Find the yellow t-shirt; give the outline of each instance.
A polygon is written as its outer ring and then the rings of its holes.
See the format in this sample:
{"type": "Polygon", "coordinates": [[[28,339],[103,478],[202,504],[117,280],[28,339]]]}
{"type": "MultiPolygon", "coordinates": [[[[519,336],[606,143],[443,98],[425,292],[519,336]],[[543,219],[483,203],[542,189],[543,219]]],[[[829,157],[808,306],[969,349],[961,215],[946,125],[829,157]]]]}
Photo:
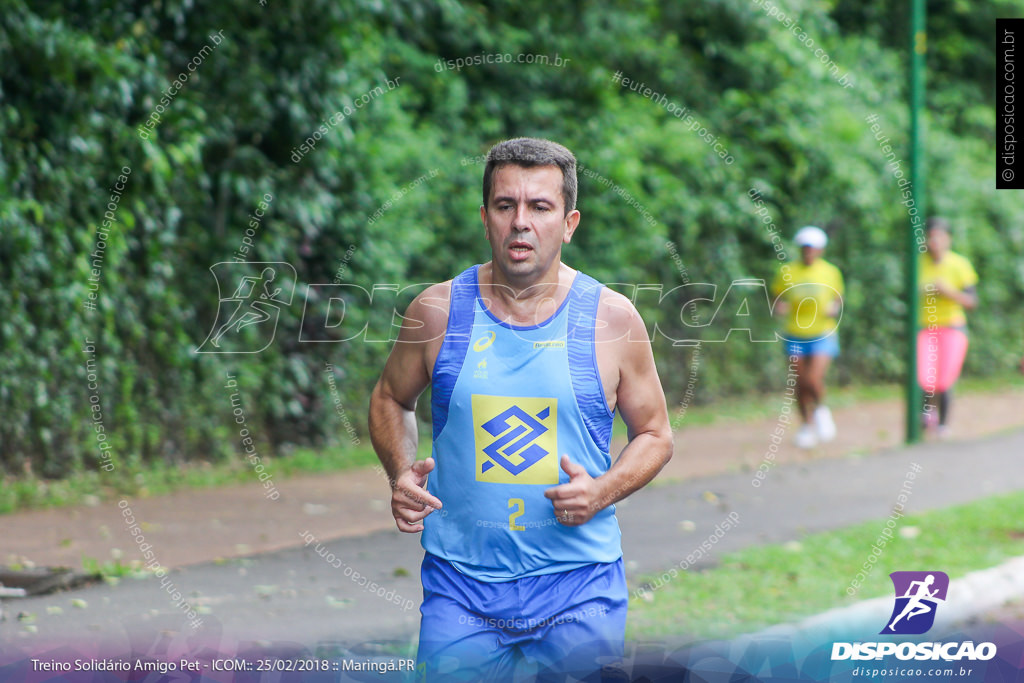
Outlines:
{"type": "Polygon", "coordinates": [[[940,327],[956,327],[966,325],[966,316],[963,306],[950,298],[935,293],[929,294],[929,288],[938,280],[944,281],[946,285],[961,291],[977,284],[979,278],[973,267],[965,257],[951,251],[946,253],[940,263],[935,263],[928,253],[922,253],[919,258],[920,314],[919,323],[923,329],[933,324],[940,327]]]}
{"type": "Polygon", "coordinates": [[[777,298],[781,295],[783,300],[790,304],[785,329],[787,338],[808,339],[826,336],[835,330],[837,320],[828,314],[832,303],[837,299],[841,299],[844,289],[843,278],[837,267],[818,257],[809,267],[799,260],[782,266],[772,283],[772,294],[777,298]]]}

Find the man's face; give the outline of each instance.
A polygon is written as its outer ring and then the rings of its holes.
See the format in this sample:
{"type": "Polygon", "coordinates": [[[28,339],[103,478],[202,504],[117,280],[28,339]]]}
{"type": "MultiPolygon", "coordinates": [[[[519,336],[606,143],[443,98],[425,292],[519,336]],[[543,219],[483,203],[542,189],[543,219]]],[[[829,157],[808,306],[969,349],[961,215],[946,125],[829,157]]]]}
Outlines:
{"type": "Polygon", "coordinates": [[[802,261],[808,265],[813,264],[823,253],[825,249],[804,245],[801,248],[801,253],[802,261]]]}
{"type": "Polygon", "coordinates": [[[507,275],[519,278],[542,277],[560,258],[561,245],[569,243],[580,218],[579,212],[575,210],[566,215],[562,190],[562,174],[558,166],[543,166],[526,168],[510,164],[495,169],[488,205],[481,207],[481,217],[485,227],[485,234],[491,245],[494,265],[507,275]]]}
{"type": "Polygon", "coordinates": [[[949,233],[941,229],[930,229],[927,234],[927,247],[929,252],[940,257],[946,253],[949,249],[951,244],[951,239],[949,233]]]}

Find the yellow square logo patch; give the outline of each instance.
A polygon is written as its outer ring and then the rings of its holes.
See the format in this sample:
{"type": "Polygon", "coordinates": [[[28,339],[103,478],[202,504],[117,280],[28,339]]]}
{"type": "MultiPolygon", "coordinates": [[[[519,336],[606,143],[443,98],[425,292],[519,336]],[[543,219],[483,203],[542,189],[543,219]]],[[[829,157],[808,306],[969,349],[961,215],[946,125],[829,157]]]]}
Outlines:
{"type": "Polygon", "coordinates": [[[553,485],[558,483],[559,477],[557,449],[557,398],[491,396],[475,394],[471,396],[476,458],[475,477],[477,481],[500,483],[553,485]]]}

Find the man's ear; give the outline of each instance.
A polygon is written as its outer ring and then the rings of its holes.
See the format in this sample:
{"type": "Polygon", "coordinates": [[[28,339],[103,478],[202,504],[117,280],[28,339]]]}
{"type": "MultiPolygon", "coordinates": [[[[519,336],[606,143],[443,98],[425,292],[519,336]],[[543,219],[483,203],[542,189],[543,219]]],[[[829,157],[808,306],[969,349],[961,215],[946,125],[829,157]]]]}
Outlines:
{"type": "Polygon", "coordinates": [[[580,212],[577,210],[573,210],[566,215],[564,220],[565,230],[563,237],[563,242],[566,244],[570,243],[573,235],[579,223],[581,216],[580,212]]]}

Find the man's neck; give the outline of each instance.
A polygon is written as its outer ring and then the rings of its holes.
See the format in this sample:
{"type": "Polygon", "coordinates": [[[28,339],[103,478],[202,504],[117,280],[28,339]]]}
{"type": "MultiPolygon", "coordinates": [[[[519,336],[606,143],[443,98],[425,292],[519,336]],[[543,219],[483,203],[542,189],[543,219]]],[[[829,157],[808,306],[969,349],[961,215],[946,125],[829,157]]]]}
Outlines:
{"type": "Polygon", "coordinates": [[[495,267],[492,261],[480,266],[479,281],[481,293],[492,313],[515,324],[539,324],[555,313],[567,295],[569,287],[562,280],[571,281],[572,271],[559,262],[540,278],[522,279],[508,276],[495,267]]]}

